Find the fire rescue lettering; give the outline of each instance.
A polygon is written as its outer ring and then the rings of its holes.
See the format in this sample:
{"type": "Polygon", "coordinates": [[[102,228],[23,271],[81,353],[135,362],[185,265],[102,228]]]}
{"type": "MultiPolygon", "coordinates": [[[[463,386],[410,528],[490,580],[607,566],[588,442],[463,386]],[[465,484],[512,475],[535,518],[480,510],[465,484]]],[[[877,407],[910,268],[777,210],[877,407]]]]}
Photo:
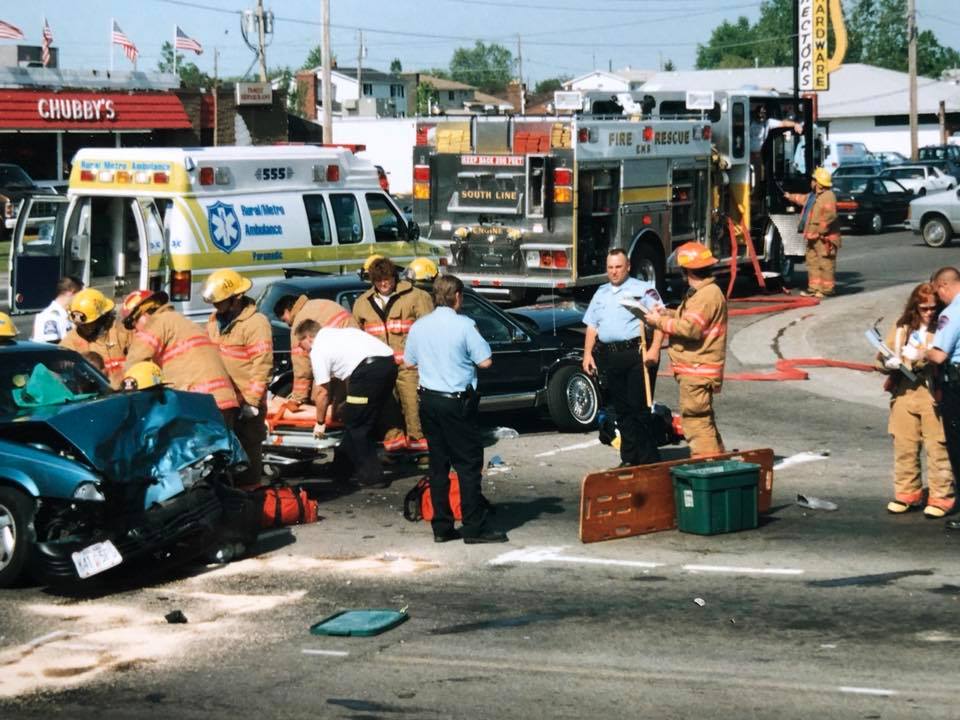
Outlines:
{"type": "Polygon", "coordinates": [[[673,130],[669,131],[657,131],[654,136],[654,143],[657,145],[666,145],[689,144],[691,141],[691,134],[690,130],[673,130]]]}
{"type": "Polygon", "coordinates": [[[479,190],[462,190],[461,197],[466,200],[490,200],[513,201],[517,200],[517,191],[505,191],[499,190],[495,191],[479,190]]]}

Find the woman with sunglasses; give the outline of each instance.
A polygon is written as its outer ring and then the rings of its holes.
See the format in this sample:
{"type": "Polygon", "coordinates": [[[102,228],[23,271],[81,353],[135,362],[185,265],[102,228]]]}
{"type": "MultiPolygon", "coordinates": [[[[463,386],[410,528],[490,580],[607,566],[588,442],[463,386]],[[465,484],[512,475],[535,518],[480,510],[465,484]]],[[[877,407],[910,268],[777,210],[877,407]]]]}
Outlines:
{"type": "Polygon", "coordinates": [[[887,345],[895,353],[890,359],[878,354],[877,367],[889,375],[885,388],[891,393],[891,408],[888,431],[893,438],[894,454],[894,499],[886,505],[888,512],[898,514],[922,507],[927,518],[942,518],[953,509],[955,501],[952,472],[947,453],[944,430],[932,390],[933,368],[925,362],[925,351],[931,346],[939,307],[932,283],[922,283],[912,291],[902,314],[886,339],[887,345]],[[924,507],[924,493],[921,476],[920,451],[926,449],[928,490],[924,507]],[[916,379],[912,381],[901,369],[912,371],[916,379]]]}

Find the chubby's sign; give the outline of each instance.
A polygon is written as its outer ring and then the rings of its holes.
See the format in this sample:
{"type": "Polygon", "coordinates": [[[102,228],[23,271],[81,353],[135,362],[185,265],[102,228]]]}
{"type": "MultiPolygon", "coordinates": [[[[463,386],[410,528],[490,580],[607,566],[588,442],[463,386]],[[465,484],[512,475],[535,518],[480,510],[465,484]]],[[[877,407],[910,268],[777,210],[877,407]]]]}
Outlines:
{"type": "Polygon", "coordinates": [[[107,93],[101,92],[69,91],[65,92],[10,89],[0,89],[0,129],[45,130],[97,129],[106,130],[133,129],[190,129],[192,125],[179,98],[174,93],[156,92],[107,93]]]}

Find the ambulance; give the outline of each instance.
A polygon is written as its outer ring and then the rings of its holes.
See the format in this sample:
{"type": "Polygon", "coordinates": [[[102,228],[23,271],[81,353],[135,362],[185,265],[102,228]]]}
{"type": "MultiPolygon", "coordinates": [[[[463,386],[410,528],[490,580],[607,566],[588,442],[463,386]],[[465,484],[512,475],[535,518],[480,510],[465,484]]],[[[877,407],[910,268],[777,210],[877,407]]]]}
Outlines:
{"type": "Polygon", "coordinates": [[[74,156],[67,196],[38,196],[27,200],[18,220],[11,247],[9,306],[15,313],[43,308],[51,299],[57,278],[71,274],[117,299],[136,289],[165,290],[177,309],[189,316],[207,315],[210,309],[201,299],[201,287],[208,276],[218,268],[231,267],[254,281],[253,296],[289,271],[339,274],[357,270],[372,253],[386,255],[401,264],[419,255],[437,258],[437,249],[419,240],[419,227],[406,219],[389,194],[382,190],[375,166],[344,148],[305,146],[83,149],[74,156]]]}

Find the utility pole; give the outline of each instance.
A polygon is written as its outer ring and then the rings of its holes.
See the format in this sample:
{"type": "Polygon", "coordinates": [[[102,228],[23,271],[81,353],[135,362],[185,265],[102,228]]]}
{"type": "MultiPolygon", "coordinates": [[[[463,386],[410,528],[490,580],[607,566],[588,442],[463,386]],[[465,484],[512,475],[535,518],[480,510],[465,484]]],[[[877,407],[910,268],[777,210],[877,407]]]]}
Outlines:
{"type": "Polygon", "coordinates": [[[518,68],[518,76],[520,100],[520,114],[525,116],[525,96],[523,78],[522,49],[521,35],[517,33],[518,68]]]}
{"type": "Polygon", "coordinates": [[[357,109],[357,114],[360,115],[360,104],[363,97],[362,69],[363,55],[363,35],[362,30],[359,30],[359,43],[358,54],[357,77],[358,94],[357,109]]]}
{"type": "Polygon", "coordinates": [[[213,147],[218,145],[219,120],[218,111],[218,58],[219,52],[217,47],[214,47],[214,68],[213,91],[213,147]]]}
{"type": "Polygon", "coordinates": [[[908,36],[908,61],[909,83],[909,119],[911,152],[910,156],[912,161],[916,161],[918,157],[917,76],[917,41],[916,18],[916,7],[915,0],[908,0],[907,28],[908,36]]]}
{"type": "Polygon", "coordinates": [[[323,127],[323,142],[329,144],[333,142],[332,117],[332,91],[330,37],[330,0],[322,0],[322,105],[324,114],[323,127]]]}
{"type": "Polygon", "coordinates": [[[265,29],[263,0],[258,0],[257,10],[258,24],[258,52],[260,71],[260,82],[267,82],[267,77],[265,51],[265,29]]]}

